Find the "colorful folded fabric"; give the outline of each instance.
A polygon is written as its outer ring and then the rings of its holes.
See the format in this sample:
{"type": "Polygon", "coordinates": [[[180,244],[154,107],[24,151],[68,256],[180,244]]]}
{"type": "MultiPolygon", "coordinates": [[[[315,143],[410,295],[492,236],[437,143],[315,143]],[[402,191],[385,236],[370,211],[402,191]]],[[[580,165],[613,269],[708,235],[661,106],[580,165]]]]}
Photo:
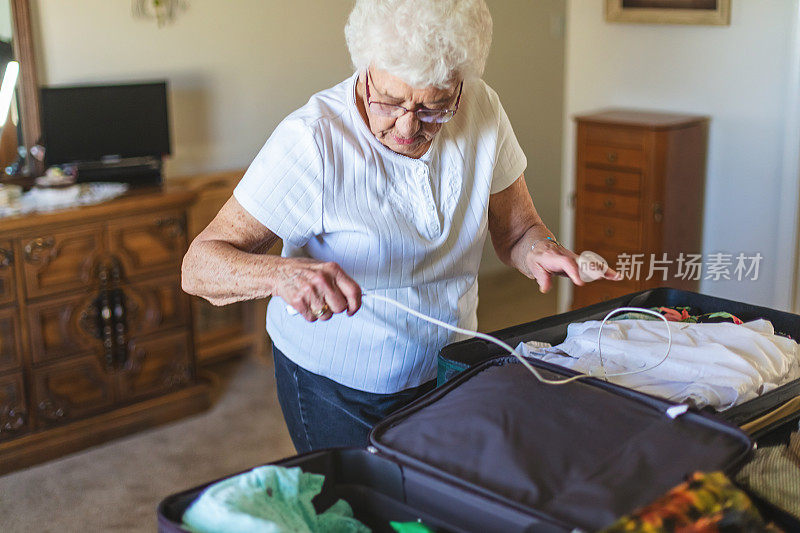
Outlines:
{"type": "Polygon", "coordinates": [[[734,485],[722,472],[702,473],[698,472],[691,475],[687,481],[677,486],[653,503],[622,518],[602,532],[607,533],[639,532],[644,533],[704,533],[781,531],[765,522],[748,496],[734,485]]]}
{"type": "MultiPolygon", "coordinates": [[[[692,323],[706,323],[729,322],[740,325],[744,323],[742,320],[730,313],[723,311],[702,314],[698,310],[688,306],[666,307],[661,307],[653,307],[649,309],[658,312],[664,316],[669,321],[692,323]]],[[[642,319],[647,320],[659,320],[658,318],[648,314],[639,312],[629,312],[613,316],[610,320],[642,319]]]]}

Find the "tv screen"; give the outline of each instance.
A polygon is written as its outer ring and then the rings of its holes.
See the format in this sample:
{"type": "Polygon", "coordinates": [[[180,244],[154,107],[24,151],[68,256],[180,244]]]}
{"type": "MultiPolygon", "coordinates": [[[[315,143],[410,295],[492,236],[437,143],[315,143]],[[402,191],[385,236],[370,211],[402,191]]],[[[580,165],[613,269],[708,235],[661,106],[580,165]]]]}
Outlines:
{"type": "Polygon", "coordinates": [[[97,161],[108,158],[123,158],[149,156],[163,156],[170,153],[170,140],[167,101],[167,83],[163,82],[111,85],[93,85],[62,87],[47,87],[41,89],[41,101],[43,141],[47,163],[51,165],[87,161],[97,161]]]}

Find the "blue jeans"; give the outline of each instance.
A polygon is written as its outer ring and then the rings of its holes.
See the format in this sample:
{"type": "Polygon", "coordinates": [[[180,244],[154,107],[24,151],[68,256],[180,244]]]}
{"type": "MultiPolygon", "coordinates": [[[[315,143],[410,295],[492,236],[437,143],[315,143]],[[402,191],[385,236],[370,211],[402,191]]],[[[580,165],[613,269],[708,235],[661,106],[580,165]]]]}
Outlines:
{"type": "Polygon", "coordinates": [[[304,453],[318,449],[334,447],[365,447],[369,444],[368,437],[369,431],[379,420],[435,388],[436,381],[432,380],[417,387],[390,394],[376,394],[349,388],[330,379],[307,371],[290,360],[272,344],[278,399],[293,443],[298,453],[304,453]]]}

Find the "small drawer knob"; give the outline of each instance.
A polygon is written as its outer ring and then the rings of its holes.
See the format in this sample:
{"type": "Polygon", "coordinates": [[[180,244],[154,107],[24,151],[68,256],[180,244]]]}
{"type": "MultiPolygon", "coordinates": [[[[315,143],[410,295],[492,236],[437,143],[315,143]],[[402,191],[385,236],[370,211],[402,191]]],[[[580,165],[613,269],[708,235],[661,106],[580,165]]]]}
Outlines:
{"type": "Polygon", "coordinates": [[[615,185],[616,183],[616,178],[613,176],[609,176],[605,178],[605,182],[606,186],[611,187],[615,185]]]}
{"type": "Polygon", "coordinates": [[[610,209],[614,208],[615,204],[614,200],[608,199],[606,200],[605,200],[603,204],[606,209],[610,209]]]}
{"type": "Polygon", "coordinates": [[[13,264],[14,256],[12,251],[0,247],[0,268],[4,268],[9,267],[13,264]]]}
{"type": "Polygon", "coordinates": [[[612,163],[617,161],[618,159],[618,154],[615,152],[607,152],[606,157],[607,155],[607,160],[612,163]]]}
{"type": "Polygon", "coordinates": [[[613,227],[606,227],[604,233],[606,237],[613,237],[615,233],[615,231],[613,227]]]}
{"type": "Polygon", "coordinates": [[[44,252],[53,248],[55,241],[53,237],[50,237],[34,239],[27,243],[24,249],[26,261],[30,263],[37,263],[42,261],[43,259],[44,252]]]}

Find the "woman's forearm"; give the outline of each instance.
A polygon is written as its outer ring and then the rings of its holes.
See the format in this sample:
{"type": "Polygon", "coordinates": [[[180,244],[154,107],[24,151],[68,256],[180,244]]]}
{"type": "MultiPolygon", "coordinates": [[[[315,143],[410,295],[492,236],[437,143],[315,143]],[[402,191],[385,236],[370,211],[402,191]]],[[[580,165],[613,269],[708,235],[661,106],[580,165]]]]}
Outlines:
{"type": "Polygon", "coordinates": [[[223,305],[240,301],[264,298],[271,295],[280,276],[281,264],[286,260],[276,255],[250,253],[239,249],[227,242],[219,240],[197,240],[191,244],[183,261],[182,268],[182,287],[186,292],[206,299],[214,305],[223,305]]]}

